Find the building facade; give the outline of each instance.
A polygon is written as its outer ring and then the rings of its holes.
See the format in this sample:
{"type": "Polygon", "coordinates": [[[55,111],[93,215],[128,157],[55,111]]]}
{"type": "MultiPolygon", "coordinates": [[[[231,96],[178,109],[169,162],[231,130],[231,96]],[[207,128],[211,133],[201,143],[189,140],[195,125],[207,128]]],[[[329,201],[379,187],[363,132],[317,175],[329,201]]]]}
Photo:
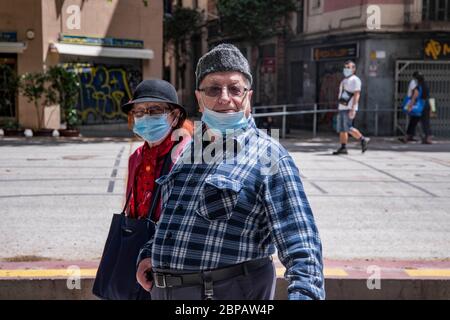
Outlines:
{"type": "MultiPolygon", "coordinates": [[[[84,123],[111,123],[123,121],[125,117],[119,106],[130,99],[134,88],[143,78],[161,78],[163,67],[163,1],[98,0],[94,1],[76,0],[1,0],[0,5],[0,64],[8,64],[20,75],[30,72],[41,72],[54,65],[62,65],[76,72],[81,82],[79,103],[77,107],[84,123]]],[[[35,127],[36,121],[32,105],[23,96],[18,95],[14,102],[14,108],[0,111],[0,118],[16,118],[23,127],[35,127]]],[[[60,128],[58,119],[51,119],[51,113],[46,112],[50,118],[45,120],[46,128],[60,128]]]]}
{"type": "MultiPolygon", "coordinates": [[[[433,129],[436,135],[450,136],[450,0],[296,0],[297,10],[288,15],[284,29],[262,40],[256,47],[237,35],[225,35],[222,30],[219,14],[216,7],[216,0],[166,0],[170,4],[194,9],[202,13],[203,27],[185,43],[182,67],[177,80],[173,65],[173,51],[166,55],[167,76],[178,89],[180,98],[192,115],[196,115],[197,107],[193,93],[195,89],[195,66],[199,57],[216,44],[228,41],[236,45],[248,59],[254,73],[253,105],[270,106],[289,104],[298,106],[290,110],[311,109],[317,104],[318,109],[336,109],[340,82],[343,78],[342,72],[344,61],[354,60],[358,69],[357,73],[363,83],[358,126],[369,134],[389,135],[400,134],[405,130],[407,117],[398,110],[414,71],[421,71],[425,75],[438,107],[437,118],[432,119],[433,129]]],[[[313,128],[313,115],[287,117],[288,128],[309,129],[313,128]]],[[[334,131],[334,112],[320,113],[317,124],[320,131],[334,131]]],[[[281,117],[274,118],[276,127],[281,125],[281,117]]]]}
{"type": "Polygon", "coordinates": [[[191,29],[190,33],[186,35],[179,45],[179,49],[178,62],[173,41],[165,40],[164,57],[164,79],[172,83],[177,89],[179,100],[186,108],[190,117],[195,117],[199,116],[197,103],[194,92],[195,90],[195,71],[196,65],[201,56],[208,51],[208,36],[206,27],[206,23],[209,14],[208,7],[208,0],[164,0],[165,6],[165,15],[170,17],[178,7],[195,10],[199,13],[200,19],[198,28],[191,29]]]}
{"type": "MultiPolygon", "coordinates": [[[[358,69],[357,73],[363,83],[358,124],[364,131],[373,134],[388,135],[402,133],[406,124],[406,118],[402,113],[397,111],[404,96],[414,71],[421,71],[425,76],[438,106],[438,118],[432,120],[434,132],[438,135],[450,135],[450,50],[450,0],[413,0],[409,1],[397,0],[351,0],[341,1],[319,0],[300,1],[299,11],[293,20],[295,35],[291,38],[287,47],[286,65],[288,70],[287,80],[289,96],[289,103],[311,105],[315,103],[319,104],[319,109],[335,109],[342,73],[343,65],[346,60],[355,60],[358,69]]],[[[321,114],[319,123],[324,130],[333,128],[333,113],[321,114]]]]}

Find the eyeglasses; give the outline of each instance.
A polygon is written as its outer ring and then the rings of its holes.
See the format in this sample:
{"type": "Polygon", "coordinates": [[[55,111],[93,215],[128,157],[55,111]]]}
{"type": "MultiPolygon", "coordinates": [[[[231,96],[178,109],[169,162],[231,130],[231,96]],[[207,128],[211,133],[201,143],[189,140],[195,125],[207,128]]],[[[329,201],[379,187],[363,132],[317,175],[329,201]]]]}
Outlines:
{"type": "Polygon", "coordinates": [[[197,91],[204,92],[206,96],[215,98],[219,97],[222,93],[223,88],[227,88],[227,92],[231,97],[235,97],[242,98],[249,89],[242,86],[236,85],[229,85],[231,86],[226,86],[222,87],[218,86],[214,86],[206,87],[202,89],[200,89],[197,91]]]}
{"type": "Polygon", "coordinates": [[[169,113],[173,110],[171,109],[159,106],[150,106],[152,107],[142,108],[133,109],[129,112],[135,117],[140,118],[147,114],[151,116],[161,115],[169,113]]]}

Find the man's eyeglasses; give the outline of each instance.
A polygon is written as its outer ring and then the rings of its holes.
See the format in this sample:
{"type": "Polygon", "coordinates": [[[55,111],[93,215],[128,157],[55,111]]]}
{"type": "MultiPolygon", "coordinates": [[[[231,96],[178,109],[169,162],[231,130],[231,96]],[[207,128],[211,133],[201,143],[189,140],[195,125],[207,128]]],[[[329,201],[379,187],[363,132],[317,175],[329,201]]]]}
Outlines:
{"type": "Polygon", "coordinates": [[[206,96],[215,98],[219,97],[222,93],[223,88],[227,88],[227,91],[230,96],[235,97],[242,98],[249,89],[242,86],[236,85],[229,85],[231,86],[226,86],[222,87],[218,86],[214,86],[206,87],[202,89],[200,89],[197,91],[204,92],[206,96]]]}
{"type": "Polygon", "coordinates": [[[168,108],[157,106],[150,106],[152,107],[143,108],[139,108],[133,109],[130,111],[133,116],[137,118],[140,118],[147,114],[151,116],[154,116],[166,114],[171,112],[172,110],[168,108]]]}

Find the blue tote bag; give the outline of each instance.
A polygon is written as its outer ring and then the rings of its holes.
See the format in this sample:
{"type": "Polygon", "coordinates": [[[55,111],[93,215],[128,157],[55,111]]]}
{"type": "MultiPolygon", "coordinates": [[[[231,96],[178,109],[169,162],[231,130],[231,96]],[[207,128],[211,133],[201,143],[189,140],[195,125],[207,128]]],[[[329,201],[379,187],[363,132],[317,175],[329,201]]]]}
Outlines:
{"type": "Polygon", "coordinates": [[[426,101],[422,98],[423,96],[423,90],[421,86],[418,87],[419,93],[419,95],[415,103],[410,111],[408,111],[408,106],[412,98],[413,97],[405,97],[402,103],[402,106],[403,112],[411,116],[419,117],[422,116],[426,101]]]}

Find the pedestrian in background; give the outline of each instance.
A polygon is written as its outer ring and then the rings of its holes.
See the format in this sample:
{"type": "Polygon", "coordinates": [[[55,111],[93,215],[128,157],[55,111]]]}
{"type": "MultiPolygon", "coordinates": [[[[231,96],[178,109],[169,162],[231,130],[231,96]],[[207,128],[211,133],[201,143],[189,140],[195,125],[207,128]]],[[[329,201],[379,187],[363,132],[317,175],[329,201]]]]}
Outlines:
{"type": "Polygon", "coordinates": [[[333,152],[334,155],[348,154],[347,146],[349,134],[360,142],[362,153],[367,151],[370,139],[365,137],[358,129],[354,127],[354,122],[358,109],[361,92],[362,83],[359,77],[356,76],[356,64],[352,61],[345,62],[343,73],[345,77],[340,84],[339,95],[338,97],[339,101],[337,120],[337,132],[339,133],[341,146],[337,151],[333,152]]]}
{"type": "Polygon", "coordinates": [[[405,137],[400,138],[400,142],[407,143],[412,141],[416,141],[415,136],[418,123],[421,123],[424,135],[422,138],[422,144],[432,144],[432,136],[430,119],[431,113],[431,109],[429,100],[430,98],[430,91],[425,79],[424,75],[416,71],[413,75],[414,79],[410,83],[408,91],[409,103],[406,109],[410,112],[415,104],[420,100],[424,105],[423,110],[420,115],[409,115],[409,119],[407,131],[405,137]]]}

